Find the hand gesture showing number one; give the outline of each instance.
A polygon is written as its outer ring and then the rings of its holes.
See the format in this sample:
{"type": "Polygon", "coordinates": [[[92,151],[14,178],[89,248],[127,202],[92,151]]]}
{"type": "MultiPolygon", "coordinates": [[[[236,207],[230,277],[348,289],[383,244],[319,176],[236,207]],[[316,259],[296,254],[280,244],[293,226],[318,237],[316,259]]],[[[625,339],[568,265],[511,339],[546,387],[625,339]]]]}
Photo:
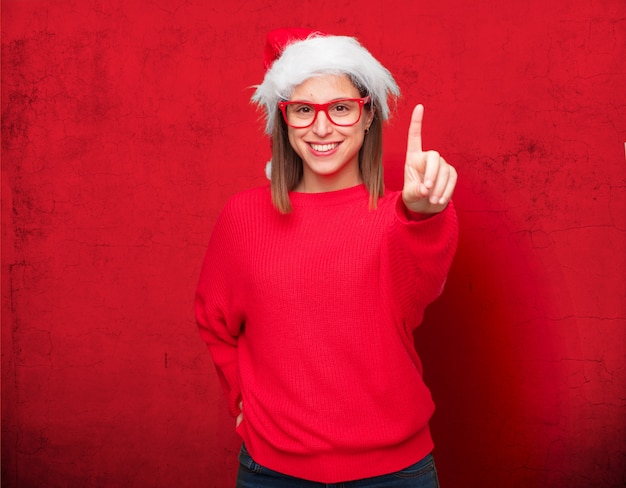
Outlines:
{"type": "Polygon", "coordinates": [[[423,105],[419,104],[414,109],[409,127],[406,159],[404,173],[404,182],[402,197],[405,205],[411,211],[426,214],[432,214],[440,212],[446,207],[452,196],[457,180],[457,171],[443,159],[437,151],[422,151],[422,125],[424,110],[423,105]]]}

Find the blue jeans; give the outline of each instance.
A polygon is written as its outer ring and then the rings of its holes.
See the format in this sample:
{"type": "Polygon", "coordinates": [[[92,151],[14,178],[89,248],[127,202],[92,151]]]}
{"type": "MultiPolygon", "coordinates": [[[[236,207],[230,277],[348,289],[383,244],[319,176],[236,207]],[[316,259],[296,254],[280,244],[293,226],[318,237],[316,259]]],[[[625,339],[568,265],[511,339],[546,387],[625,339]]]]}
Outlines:
{"type": "Polygon", "coordinates": [[[240,463],[236,488],[440,488],[433,457],[431,453],[415,464],[395,473],[358,480],[331,484],[319,483],[288,476],[261,466],[251,458],[244,445],[239,455],[240,463]]]}

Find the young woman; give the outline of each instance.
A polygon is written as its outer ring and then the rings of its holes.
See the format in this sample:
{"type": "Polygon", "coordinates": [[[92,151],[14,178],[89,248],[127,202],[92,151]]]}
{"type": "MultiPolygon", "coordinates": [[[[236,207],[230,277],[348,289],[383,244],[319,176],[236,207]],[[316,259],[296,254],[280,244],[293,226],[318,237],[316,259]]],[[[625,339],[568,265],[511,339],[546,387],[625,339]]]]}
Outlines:
{"type": "Polygon", "coordinates": [[[196,296],[196,314],[201,336],[209,347],[243,446],[240,455],[238,487],[317,487],[335,483],[356,487],[437,487],[438,483],[432,455],[433,442],[427,425],[435,407],[422,378],[422,366],[413,345],[413,330],[420,324],[425,307],[441,293],[457,244],[457,221],[451,200],[457,173],[436,151],[423,151],[421,137],[423,106],[415,107],[409,129],[403,191],[392,192],[384,190],[382,160],[382,122],[389,117],[388,99],[398,96],[398,87],[389,72],[353,38],[327,35],[298,29],[270,32],[266,54],[267,74],[252,99],[266,110],[266,132],[272,137],[271,186],[237,193],[225,206],[212,233],[196,296]]]}

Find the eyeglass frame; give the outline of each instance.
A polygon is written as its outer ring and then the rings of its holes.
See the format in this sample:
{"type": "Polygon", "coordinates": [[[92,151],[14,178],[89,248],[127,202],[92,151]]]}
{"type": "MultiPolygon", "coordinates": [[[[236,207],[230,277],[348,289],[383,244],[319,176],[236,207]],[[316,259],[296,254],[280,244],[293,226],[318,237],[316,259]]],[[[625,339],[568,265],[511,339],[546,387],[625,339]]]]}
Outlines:
{"type": "Polygon", "coordinates": [[[341,127],[349,127],[355,125],[361,120],[364,105],[371,103],[371,97],[370,95],[360,98],[343,98],[320,104],[311,103],[306,101],[281,101],[277,103],[282,113],[285,123],[290,127],[297,129],[302,129],[310,127],[314,124],[320,111],[323,111],[326,115],[327,119],[334,125],[341,127]],[[328,113],[328,108],[332,105],[343,102],[349,102],[347,101],[359,102],[359,115],[356,121],[349,124],[342,124],[336,123],[328,113]],[[308,125],[302,126],[294,126],[289,123],[286,111],[287,107],[294,104],[299,104],[306,105],[314,109],[315,111],[312,121],[308,125]]]}

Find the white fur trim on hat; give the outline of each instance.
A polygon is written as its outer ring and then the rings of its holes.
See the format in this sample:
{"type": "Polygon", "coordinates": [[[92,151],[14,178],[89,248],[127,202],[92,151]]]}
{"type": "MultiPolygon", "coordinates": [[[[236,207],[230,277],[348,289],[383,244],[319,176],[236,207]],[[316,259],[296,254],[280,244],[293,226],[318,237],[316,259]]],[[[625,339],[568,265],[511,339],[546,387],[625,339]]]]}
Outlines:
{"type": "Polygon", "coordinates": [[[271,136],[275,120],[276,109],[279,101],[289,99],[294,88],[311,77],[326,74],[347,75],[356,83],[358,88],[364,88],[374,103],[379,108],[383,121],[389,117],[388,96],[399,97],[399,88],[389,71],[379,62],[354,38],[343,36],[324,36],[314,35],[306,39],[289,44],[267,72],[262,83],[257,86],[252,101],[266,110],[266,133],[271,136]]]}

